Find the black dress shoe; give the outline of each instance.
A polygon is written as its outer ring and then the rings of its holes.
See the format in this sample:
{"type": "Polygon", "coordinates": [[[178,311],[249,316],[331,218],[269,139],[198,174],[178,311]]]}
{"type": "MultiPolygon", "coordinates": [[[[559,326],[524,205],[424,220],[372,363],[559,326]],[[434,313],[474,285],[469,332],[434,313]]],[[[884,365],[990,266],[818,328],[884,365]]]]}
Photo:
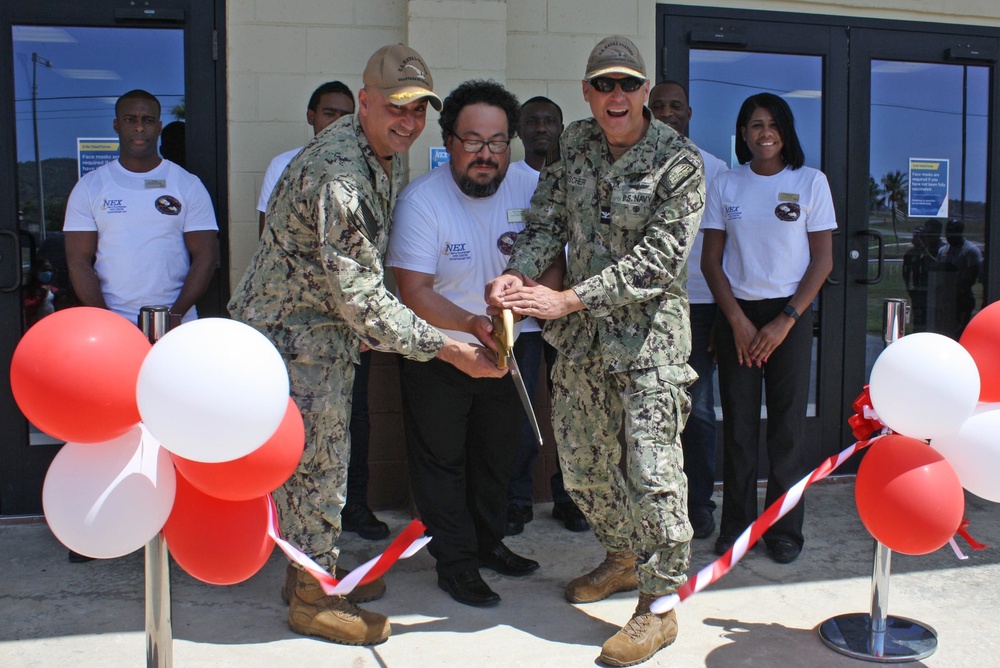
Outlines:
{"type": "Polygon", "coordinates": [[[552,511],[553,518],[563,522],[566,529],[575,532],[580,532],[587,531],[590,527],[584,515],[572,501],[555,502],[552,511]]]}
{"type": "Polygon", "coordinates": [[[533,517],[533,508],[530,506],[509,505],[507,509],[507,516],[505,530],[505,536],[511,536],[519,534],[523,531],[524,525],[532,521],[533,517]]]}
{"type": "Polygon", "coordinates": [[[505,575],[514,576],[524,576],[540,568],[538,562],[520,556],[514,553],[501,542],[498,542],[496,546],[488,551],[480,551],[478,558],[481,566],[488,568],[505,575]]]}
{"type": "Polygon", "coordinates": [[[357,532],[360,537],[369,540],[379,540],[388,537],[390,532],[388,525],[378,519],[367,505],[351,504],[344,507],[341,515],[343,531],[357,532]]]}
{"type": "Polygon", "coordinates": [[[711,536],[715,529],[716,525],[712,512],[708,507],[702,506],[689,508],[689,518],[693,531],[693,537],[696,539],[702,539],[711,536]]]}
{"type": "Polygon", "coordinates": [[[799,555],[802,547],[792,541],[777,539],[772,541],[768,544],[767,551],[772,560],[780,564],[787,564],[793,562],[799,555]]]}
{"type": "Polygon", "coordinates": [[[438,580],[439,587],[446,592],[457,602],[476,607],[488,607],[498,604],[501,599],[483,580],[477,568],[451,575],[439,575],[438,580]]]}

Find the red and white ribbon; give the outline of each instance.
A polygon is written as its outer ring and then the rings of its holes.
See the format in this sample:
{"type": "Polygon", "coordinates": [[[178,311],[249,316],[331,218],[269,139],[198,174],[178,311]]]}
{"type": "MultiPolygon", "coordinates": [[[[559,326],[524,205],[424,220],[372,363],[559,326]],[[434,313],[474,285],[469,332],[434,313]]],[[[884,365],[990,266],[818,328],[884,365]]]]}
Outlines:
{"type": "Polygon", "coordinates": [[[799,503],[806,488],[815,482],[828,476],[855,453],[867,447],[879,439],[881,435],[868,440],[857,442],[837,455],[829,458],[807,476],[797,483],[769,507],[739,537],[731,548],[721,557],[704,568],[672,594],[660,597],[651,603],[650,610],[656,614],[662,614],[671,610],[692,595],[702,590],[728,573],[758,541],[767,530],[799,503]]]}
{"type": "Polygon", "coordinates": [[[398,560],[407,558],[415,554],[429,542],[432,538],[424,536],[425,526],[418,520],[414,520],[395,538],[384,552],[351,571],[346,577],[339,581],[304,553],[282,537],[278,523],[277,512],[272,498],[268,494],[268,504],[270,515],[268,534],[289,558],[315,577],[327,595],[345,595],[360,585],[370,583],[385,574],[398,560]]]}

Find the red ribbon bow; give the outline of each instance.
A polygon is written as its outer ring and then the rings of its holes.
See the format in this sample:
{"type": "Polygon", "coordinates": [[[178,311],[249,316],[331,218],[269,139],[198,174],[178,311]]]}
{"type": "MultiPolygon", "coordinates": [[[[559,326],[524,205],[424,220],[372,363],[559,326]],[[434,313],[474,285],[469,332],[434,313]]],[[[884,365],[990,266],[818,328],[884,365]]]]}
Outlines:
{"type": "Polygon", "coordinates": [[[865,385],[862,391],[852,404],[855,414],[849,417],[848,421],[854,435],[859,441],[868,439],[876,432],[880,431],[885,425],[881,421],[874,417],[867,417],[865,408],[873,410],[869,390],[869,386],[865,385]]]}
{"type": "Polygon", "coordinates": [[[962,521],[956,533],[966,541],[973,550],[977,551],[986,549],[988,546],[977,541],[971,536],[967,530],[967,528],[970,524],[968,517],[963,517],[962,521]]]}

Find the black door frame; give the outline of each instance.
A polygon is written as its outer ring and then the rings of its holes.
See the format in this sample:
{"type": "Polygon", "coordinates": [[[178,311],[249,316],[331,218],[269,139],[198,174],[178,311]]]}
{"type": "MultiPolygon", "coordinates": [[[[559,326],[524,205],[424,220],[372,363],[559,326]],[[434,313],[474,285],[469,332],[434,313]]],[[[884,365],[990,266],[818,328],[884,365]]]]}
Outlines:
{"type": "MultiPolygon", "coordinates": [[[[822,169],[829,179],[840,228],[834,237],[834,270],[822,293],[821,343],[818,362],[817,418],[810,419],[809,438],[820,438],[819,448],[824,456],[835,454],[854,440],[847,423],[853,401],[864,383],[864,342],[867,290],[858,280],[867,270],[867,244],[856,241],[857,232],[867,230],[870,87],[870,58],[962,63],[953,56],[997,51],[998,29],[973,26],[788,13],[658,4],[656,9],[657,81],[669,79],[688,84],[690,48],[699,48],[824,56],[823,134],[822,169]],[[859,258],[849,258],[850,251],[859,251],[859,258]]],[[[997,209],[990,200],[987,210],[987,278],[985,286],[987,301],[995,300],[1000,293],[1000,240],[997,209]]],[[[1000,141],[992,140],[988,170],[988,193],[1000,193],[1000,150],[1000,141]]],[[[988,136],[997,136],[996,110],[1000,109],[1000,89],[995,62],[990,71],[991,111],[988,136]]],[[[983,60],[967,60],[971,64],[984,65],[983,60]]]]}
{"type": "MultiPolygon", "coordinates": [[[[12,25],[40,25],[70,27],[184,28],[187,169],[201,178],[213,199],[220,230],[220,266],[205,298],[199,304],[199,312],[208,315],[224,315],[229,292],[227,140],[225,37],[225,0],[158,0],[152,12],[126,0],[5,0],[0,6],[0,53],[12,54],[12,25]]],[[[0,293],[0,470],[0,516],[41,513],[41,489],[47,467],[57,449],[52,446],[28,446],[28,424],[15,405],[9,384],[10,360],[21,334],[21,309],[19,292],[0,293]]],[[[18,233],[15,119],[13,62],[0,71],[0,231],[18,233]]],[[[141,57],[141,54],[123,54],[123,57],[141,57]]]]}

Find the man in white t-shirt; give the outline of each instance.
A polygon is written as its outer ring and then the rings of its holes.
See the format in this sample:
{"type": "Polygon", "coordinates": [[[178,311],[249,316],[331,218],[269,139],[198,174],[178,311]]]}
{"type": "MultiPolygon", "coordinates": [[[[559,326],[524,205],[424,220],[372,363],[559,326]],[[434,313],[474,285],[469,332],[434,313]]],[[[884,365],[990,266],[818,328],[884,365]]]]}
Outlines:
{"type": "MultiPolygon", "coordinates": [[[[393,269],[402,303],[454,340],[494,346],[491,339],[492,326],[481,287],[503,269],[520,230],[537,180],[529,173],[508,171],[511,139],[517,126],[518,105],[516,97],[494,81],[467,81],[444,99],[440,119],[449,164],[417,178],[398,196],[386,264],[393,269]]],[[[427,548],[435,558],[439,586],[460,603],[482,607],[496,605],[501,599],[480,576],[480,565],[513,577],[536,571],[539,563],[516,555],[503,544],[507,488],[513,458],[525,413],[510,377],[473,379],[435,360],[418,364],[402,359],[401,378],[411,488],[418,511],[433,538],[427,548]]]]}
{"type": "MultiPolygon", "coordinates": [[[[548,97],[536,96],[524,102],[520,109],[517,133],[525,150],[525,159],[510,165],[510,172],[523,171],[530,174],[537,181],[552,142],[558,139],[563,130],[563,117],[561,108],[548,97]]],[[[508,488],[508,502],[505,535],[519,535],[527,524],[533,520],[533,481],[532,468],[540,448],[530,424],[525,418],[508,488]]],[[[529,396],[535,396],[541,361],[544,356],[547,370],[551,371],[557,354],[555,349],[542,338],[540,323],[534,318],[524,318],[514,351],[529,396]]],[[[564,489],[562,472],[556,459],[556,472],[549,478],[553,502],[552,515],[570,531],[581,532],[589,529],[589,523],[564,489]]],[[[555,289],[561,289],[565,263],[555,263],[539,280],[555,289]]]]}
{"type": "Polygon", "coordinates": [[[82,305],[106,308],[136,323],[141,306],[169,305],[171,326],[197,317],[195,302],[204,294],[216,269],[217,224],[210,196],[199,179],[158,154],[158,138],[162,129],[160,101],[144,90],[132,90],[117,99],[113,126],[120,140],[120,157],[85,175],[74,188],[68,200],[64,226],[67,263],[74,291],[82,305]]]}
{"type": "MultiPolygon", "coordinates": [[[[319,86],[312,94],[308,102],[306,118],[307,122],[313,129],[314,136],[342,117],[353,115],[355,110],[355,101],[351,90],[340,81],[330,81],[319,86]]],[[[281,174],[294,157],[302,150],[301,146],[277,155],[269,164],[264,176],[257,206],[259,214],[259,235],[263,230],[268,201],[281,174]]]]}
{"type": "MultiPolygon", "coordinates": [[[[688,388],[692,402],[692,410],[682,434],[685,473],[688,478],[688,510],[694,538],[706,538],[715,531],[713,512],[717,504],[711,499],[714,488],[717,437],[713,377],[715,370],[714,354],[711,349],[711,331],[716,315],[716,304],[701,271],[700,264],[704,234],[700,230],[694,240],[687,264],[688,278],[686,284],[690,308],[692,347],[689,364],[698,374],[699,378],[688,388]]],[[[688,127],[693,111],[689,104],[687,90],[679,82],[667,80],[651,88],[648,105],[655,118],[665,123],[680,134],[687,136],[688,127]]],[[[705,167],[705,183],[706,189],[718,173],[727,169],[727,165],[720,159],[699,148],[705,167]]]]}

